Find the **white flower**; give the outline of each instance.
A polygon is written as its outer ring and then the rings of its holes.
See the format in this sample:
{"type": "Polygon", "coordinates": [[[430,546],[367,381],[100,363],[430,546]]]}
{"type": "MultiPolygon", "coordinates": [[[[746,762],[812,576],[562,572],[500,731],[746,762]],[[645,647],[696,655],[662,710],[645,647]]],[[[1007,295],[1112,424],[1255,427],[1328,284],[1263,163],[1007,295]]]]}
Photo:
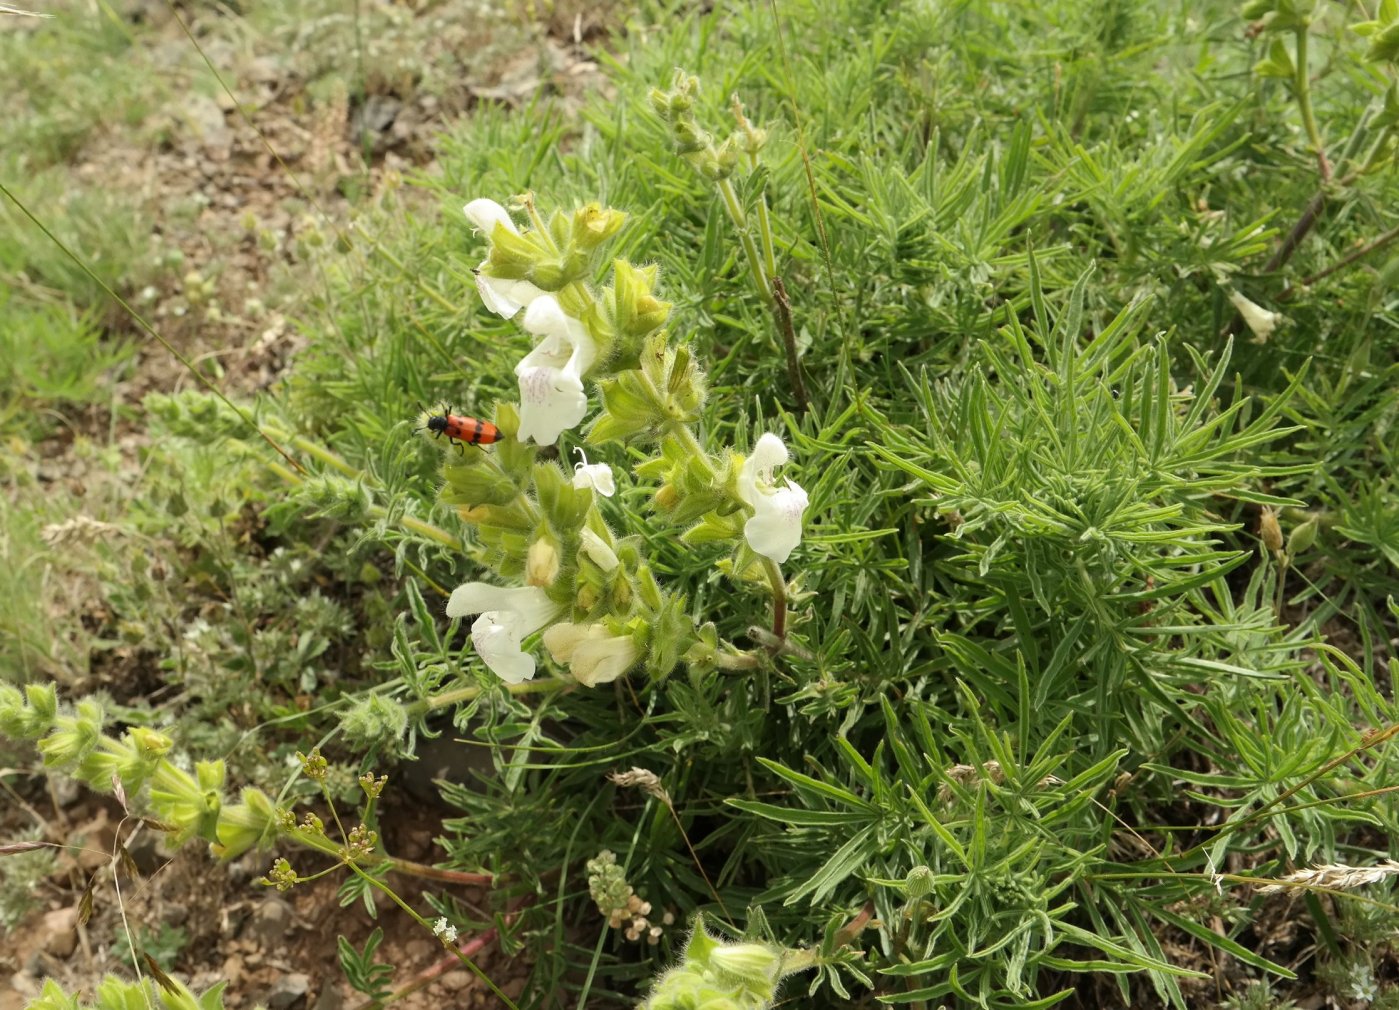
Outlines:
{"type": "Polygon", "coordinates": [[[788,451],[778,436],[767,433],[761,436],[741,470],[738,479],[738,490],[743,501],[754,509],[755,514],[745,524],[744,531],[747,542],[755,552],[780,564],[784,563],[801,538],[803,513],[809,503],[805,490],[787,478],[782,488],[774,484],[773,468],[788,461],[788,451]]]}
{"type": "Polygon", "coordinates": [[[611,467],[604,463],[589,464],[581,447],[574,450],[582,458],[582,462],[575,464],[575,472],[571,485],[578,490],[589,486],[597,493],[610,498],[615,492],[615,480],[611,467]]]}
{"type": "Polygon", "coordinates": [[[500,203],[489,199],[479,198],[467,203],[463,208],[465,216],[469,219],[477,231],[485,233],[488,239],[492,236],[496,225],[502,225],[515,234],[519,233],[508,212],[500,203]]]}
{"type": "Polygon", "coordinates": [[[456,927],[449,924],[445,917],[441,917],[434,922],[432,929],[433,933],[447,943],[452,943],[456,941],[458,934],[456,927]]]}
{"type": "Polygon", "coordinates": [[[1285,318],[1282,314],[1269,311],[1256,304],[1236,290],[1230,290],[1228,297],[1254,335],[1253,343],[1266,343],[1276,328],[1285,318]]]}
{"type": "Polygon", "coordinates": [[[637,662],[641,656],[631,636],[615,636],[601,622],[583,625],[562,622],[551,627],[543,635],[543,641],[556,662],[567,663],[573,676],[585,686],[592,687],[615,680],[637,662]]]}
{"type": "Polygon", "coordinates": [[[597,355],[597,346],[582,323],[566,315],[553,295],[543,295],[530,304],[523,319],[524,329],[544,339],[516,366],[521,398],[519,440],[533,439],[540,444],[553,444],[564,430],[578,426],[587,411],[587,399],[581,379],[597,355]]]}
{"type": "Polygon", "coordinates": [[[507,683],[517,684],[534,677],[536,666],[534,658],[521,649],[522,640],[556,619],[564,609],[538,587],[503,588],[475,581],[454,589],[445,610],[449,617],[457,618],[470,614],[480,614],[472,626],[471,636],[474,647],[487,666],[507,683]]]}
{"type": "MultiPolygon", "coordinates": [[[[489,260],[485,260],[476,270],[476,285],[484,303],[489,310],[505,318],[513,318],[520,310],[544,295],[544,291],[528,280],[499,278],[485,272],[489,260]]],[[[488,199],[475,199],[465,205],[464,212],[473,225],[489,239],[498,224],[518,236],[518,231],[505,208],[496,202],[488,199]]]]}
{"type": "Polygon", "coordinates": [[[580,550],[605,572],[609,573],[618,567],[620,561],[613,549],[599,536],[591,530],[584,527],[580,533],[580,550]]]}

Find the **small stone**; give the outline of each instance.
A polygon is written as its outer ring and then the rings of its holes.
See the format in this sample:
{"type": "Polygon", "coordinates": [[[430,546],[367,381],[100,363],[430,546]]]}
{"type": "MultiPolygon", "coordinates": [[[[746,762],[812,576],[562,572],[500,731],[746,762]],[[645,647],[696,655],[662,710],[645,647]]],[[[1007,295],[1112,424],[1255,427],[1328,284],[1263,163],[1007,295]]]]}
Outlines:
{"type": "Polygon", "coordinates": [[[291,973],[281,977],[268,994],[266,1001],[270,1010],[286,1010],[304,1001],[309,989],[309,976],[303,973],[291,973]]]}
{"type": "Polygon", "coordinates": [[[281,947],[293,927],[293,910],[289,903],[277,897],[269,897],[260,903],[244,927],[242,937],[253,941],[260,947],[265,948],[281,947]]]}
{"type": "Polygon", "coordinates": [[[236,990],[244,971],[243,959],[236,954],[231,954],[224,960],[221,972],[221,977],[226,980],[230,988],[236,990]]]}
{"type": "Polygon", "coordinates": [[[44,916],[40,926],[42,950],[56,958],[66,958],[72,955],[77,945],[77,927],[79,919],[79,911],[75,906],[49,912],[44,916]]]}
{"type": "Polygon", "coordinates": [[[332,982],[323,986],[316,998],[313,1005],[314,1010],[341,1010],[345,1005],[345,995],[340,985],[332,982]]]}
{"type": "Polygon", "coordinates": [[[443,976],[440,980],[441,987],[448,992],[456,992],[466,987],[471,979],[466,970],[454,970],[443,976]]]}

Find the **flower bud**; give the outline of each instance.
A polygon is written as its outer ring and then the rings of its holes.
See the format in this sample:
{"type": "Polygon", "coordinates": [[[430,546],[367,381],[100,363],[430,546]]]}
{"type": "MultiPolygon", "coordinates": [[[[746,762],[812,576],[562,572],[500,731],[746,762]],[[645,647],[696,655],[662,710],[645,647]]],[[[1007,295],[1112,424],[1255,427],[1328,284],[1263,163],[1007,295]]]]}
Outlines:
{"type": "Polygon", "coordinates": [[[155,730],[145,727],[135,727],[128,731],[127,736],[130,742],[142,756],[149,759],[157,759],[164,756],[174,746],[171,738],[155,730]]]}
{"type": "Polygon", "coordinates": [[[931,869],[925,865],[920,865],[912,868],[906,876],[903,885],[904,892],[910,898],[917,899],[925,896],[933,891],[934,881],[934,875],[931,869]]]}
{"type": "Polygon", "coordinates": [[[580,552],[585,555],[605,573],[609,573],[615,570],[619,565],[619,560],[612,547],[597,534],[589,529],[585,528],[580,531],[580,552]]]}
{"type": "Polygon", "coordinates": [[[595,250],[620,230],[626,221],[627,215],[623,212],[609,208],[604,208],[594,201],[575,211],[572,221],[571,238],[574,246],[589,252],[595,250]]]}
{"type": "Polygon", "coordinates": [[[1260,514],[1259,525],[1259,532],[1261,540],[1269,551],[1275,553],[1281,550],[1283,546],[1283,539],[1280,527],[1274,510],[1265,506],[1260,514]]]}
{"type": "Polygon", "coordinates": [[[780,966],[780,955],[763,944],[749,943],[719,946],[712,951],[709,958],[709,967],[721,978],[737,982],[749,989],[761,992],[765,989],[770,992],[775,984],[780,966]]]}
{"type": "Polygon", "coordinates": [[[720,173],[719,178],[728,178],[739,164],[742,153],[742,142],[737,135],[730,135],[718,148],[715,153],[715,157],[718,169],[720,173]]]}
{"type": "Polygon", "coordinates": [[[554,583],[560,573],[560,559],[558,547],[547,534],[535,540],[529,547],[526,562],[526,581],[529,585],[546,588],[554,583]]]}
{"type": "Polygon", "coordinates": [[[387,745],[392,746],[402,739],[407,730],[408,714],[402,705],[383,694],[360,695],[342,718],[339,724],[348,740],[362,747],[387,745]]]}
{"type": "Polygon", "coordinates": [[[1289,556],[1295,556],[1307,550],[1315,543],[1319,527],[1319,521],[1314,515],[1294,528],[1287,540],[1287,552],[1289,556]]]}
{"type": "Polygon", "coordinates": [[[556,257],[546,260],[540,260],[533,265],[528,274],[528,279],[543,291],[550,292],[557,291],[573,279],[562,261],[556,257]]]}

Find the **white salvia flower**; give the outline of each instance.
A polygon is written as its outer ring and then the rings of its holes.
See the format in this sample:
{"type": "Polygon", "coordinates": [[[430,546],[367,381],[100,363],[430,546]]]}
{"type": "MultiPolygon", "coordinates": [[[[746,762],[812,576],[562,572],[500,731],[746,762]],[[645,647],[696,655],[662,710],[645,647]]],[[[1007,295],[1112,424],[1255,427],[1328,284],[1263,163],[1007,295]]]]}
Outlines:
{"type": "Polygon", "coordinates": [[[1282,314],[1268,311],[1235,290],[1230,290],[1228,295],[1229,299],[1254,335],[1253,343],[1266,343],[1276,328],[1285,318],[1282,314]]]}
{"type": "Polygon", "coordinates": [[[562,622],[552,626],[544,633],[543,641],[556,662],[568,664],[571,673],[583,686],[592,687],[615,680],[638,661],[640,654],[631,636],[615,636],[601,622],[583,625],[562,622]]]}
{"type": "Polygon", "coordinates": [[[582,462],[575,464],[575,473],[571,483],[573,487],[579,489],[590,487],[597,493],[610,498],[615,492],[615,480],[611,467],[604,463],[589,464],[582,448],[576,448],[575,452],[582,458],[582,462]]]}
{"type": "Polygon", "coordinates": [[[538,587],[504,588],[474,581],[454,589],[446,607],[447,616],[457,618],[470,614],[480,614],[472,626],[471,636],[474,647],[484,663],[505,682],[515,684],[531,679],[536,671],[535,658],[522,650],[522,640],[556,619],[564,609],[538,587]]]}
{"type": "Polygon", "coordinates": [[[553,444],[563,431],[578,426],[587,411],[587,399],[581,379],[597,356],[597,346],[582,323],[566,315],[554,296],[544,295],[532,302],[526,310],[522,325],[526,330],[544,339],[515,367],[521,395],[519,440],[532,439],[540,444],[553,444]]]}
{"type": "Polygon", "coordinates": [[[490,199],[478,198],[467,203],[462,210],[478,232],[484,233],[488,240],[492,235],[497,224],[518,235],[519,233],[507,210],[499,203],[490,199]]]}
{"type": "Polygon", "coordinates": [[[619,560],[614,550],[599,536],[590,529],[583,528],[580,533],[580,548],[596,565],[608,574],[619,566],[619,560]]]}
{"type": "MultiPolygon", "coordinates": [[[[544,291],[528,280],[499,278],[485,273],[488,259],[478,267],[475,277],[478,290],[486,307],[491,311],[505,318],[512,318],[523,308],[544,295],[544,291]]],[[[518,236],[519,232],[506,209],[495,201],[483,198],[473,200],[465,205],[464,212],[475,228],[489,239],[499,224],[518,236]]]]}
{"type": "Polygon", "coordinates": [[[785,562],[801,539],[803,514],[808,504],[808,497],[804,489],[789,479],[784,478],[784,486],[779,487],[774,484],[773,469],[788,460],[788,451],[779,437],[769,432],[760,437],[742,468],[738,478],[738,490],[743,501],[754,509],[755,513],[745,524],[744,531],[747,542],[755,552],[780,564],[785,562]]]}

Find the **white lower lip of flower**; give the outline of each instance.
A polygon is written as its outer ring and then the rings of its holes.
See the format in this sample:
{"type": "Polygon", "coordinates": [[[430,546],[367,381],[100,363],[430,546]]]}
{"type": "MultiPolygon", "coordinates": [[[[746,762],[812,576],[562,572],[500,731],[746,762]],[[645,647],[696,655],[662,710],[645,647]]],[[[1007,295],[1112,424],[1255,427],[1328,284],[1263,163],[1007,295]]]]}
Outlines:
{"type": "Polygon", "coordinates": [[[551,444],[557,441],[562,432],[576,427],[587,413],[588,402],[580,380],[562,369],[544,366],[524,369],[518,372],[520,395],[520,421],[517,437],[522,441],[532,439],[539,444],[551,444]]]}
{"type": "Polygon", "coordinates": [[[477,288],[484,304],[491,311],[507,319],[511,318],[540,298],[548,294],[528,280],[499,278],[488,275],[484,271],[486,264],[482,263],[475,276],[477,288]]]}
{"type": "Polygon", "coordinates": [[[747,520],[744,529],[745,537],[749,545],[755,552],[780,564],[784,563],[801,540],[803,514],[808,504],[808,496],[800,486],[788,481],[785,487],[766,493],[759,492],[754,501],[755,515],[747,520]]]}
{"type": "Polygon", "coordinates": [[[564,622],[550,627],[544,634],[544,643],[556,662],[566,663],[572,675],[585,686],[592,687],[615,680],[638,661],[640,653],[630,636],[615,636],[601,623],[583,625],[564,622]]]}
{"type": "Polygon", "coordinates": [[[474,648],[486,666],[507,683],[516,685],[532,678],[536,670],[536,661],[521,649],[522,635],[519,628],[520,618],[512,612],[489,612],[480,615],[472,626],[471,637],[474,648]]]}

